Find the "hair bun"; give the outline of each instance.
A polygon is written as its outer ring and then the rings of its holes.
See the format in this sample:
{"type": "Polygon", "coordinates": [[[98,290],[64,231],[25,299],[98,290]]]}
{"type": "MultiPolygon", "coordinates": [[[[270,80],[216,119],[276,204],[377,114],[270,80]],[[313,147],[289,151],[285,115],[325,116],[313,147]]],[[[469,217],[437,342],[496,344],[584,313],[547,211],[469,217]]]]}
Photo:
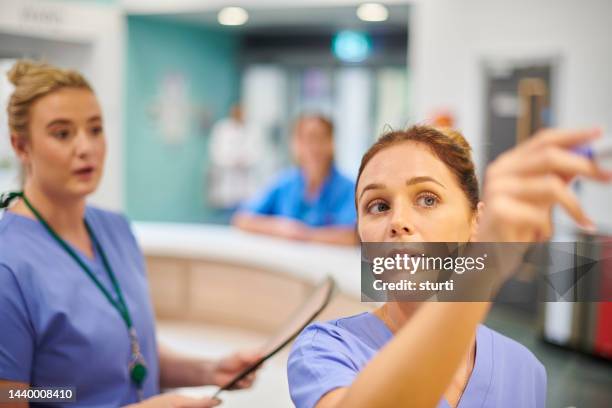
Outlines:
{"type": "Polygon", "coordinates": [[[22,81],[26,77],[35,73],[48,66],[47,64],[36,62],[29,60],[19,60],[14,64],[12,68],[8,71],[7,76],[9,80],[14,86],[18,86],[22,81]]]}
{"type": "Polygon", "coordinates": [[[461,132],[453,128],[447,127],[439,127],[435,129],[437,130],[446,136],[453,141],[456,145],[460,147],[469,154],[472,150],[470,145],[466,139],[461,132]]]}
{"type": "Polygon", "coordinates": [[[16,87],[9,98],[7,108],[9,129],[11,133],[25,139],[29,136],[29,125],[30,117],[29,112],[32,105],[37,99],[65,87],[80,88],[94,92],[86,80],[79,72],[68,69],[62,69],[46,63],[27,60],[17,60],[7,74],[7,79],[16,87]]]}

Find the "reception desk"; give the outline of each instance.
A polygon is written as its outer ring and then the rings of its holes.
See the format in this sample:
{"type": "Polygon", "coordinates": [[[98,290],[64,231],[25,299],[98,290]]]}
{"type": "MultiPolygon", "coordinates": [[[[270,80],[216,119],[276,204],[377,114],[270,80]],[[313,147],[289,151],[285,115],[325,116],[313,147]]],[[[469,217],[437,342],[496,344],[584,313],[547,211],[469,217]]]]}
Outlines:
{"type": "Polygon", "coordinates": [[[358,247],[345,247],[289,241],[243,232],[231,227],[192,224],[149,223],[133,223],[134,232],[146,257],[151,292],[157,319],[168,320],[193,321],[235,327],[263,332],[272,332],[286,321],[315,285],[328,275],[332,276],[338,284],[338,290],[331,304],[320,318],[325,319],[358,313],[368,309],[369,305],[360,303],[360,252],[358,247]]]}

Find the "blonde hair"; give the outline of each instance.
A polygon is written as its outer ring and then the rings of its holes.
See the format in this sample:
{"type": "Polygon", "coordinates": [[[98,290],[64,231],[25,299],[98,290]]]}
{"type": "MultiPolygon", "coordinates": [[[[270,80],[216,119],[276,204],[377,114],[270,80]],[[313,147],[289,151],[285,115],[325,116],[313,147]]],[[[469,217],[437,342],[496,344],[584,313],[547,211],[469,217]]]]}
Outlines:
{"type": "Polygon", "coordinates": [[[22,138],[29,138],[30,111],[33,103],[42,97],[63,88],[83,88],[94,92],[87,80],[77,71],[57,67],[49,64],[27,60],[18,60],[6,75],[15,88],[9,99],[7,110],[9,130],[13,134],[22,138]]]}

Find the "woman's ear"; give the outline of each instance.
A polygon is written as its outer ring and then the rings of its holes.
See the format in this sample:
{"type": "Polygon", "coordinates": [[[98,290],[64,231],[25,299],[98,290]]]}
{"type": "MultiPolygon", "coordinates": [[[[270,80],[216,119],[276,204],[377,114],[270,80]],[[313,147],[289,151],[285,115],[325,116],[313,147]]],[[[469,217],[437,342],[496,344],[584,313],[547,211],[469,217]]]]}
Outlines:
{"type": "Polygon", "coordinates": [[[479,227],[484,211],[485,204],[481,201],[479,201],[477,205],[476,209],[473,213],[471,222],[470,235],[470,242],[477,235],[479,227]]]}
{"type": "Polygon", "coordinates": [[[16,155],[23,164],[27,164],[29,160],[29,151],[28,144],[25,138],[19,136],[15,134],[11,134],[10,138],[11,144],[16,155]]]}

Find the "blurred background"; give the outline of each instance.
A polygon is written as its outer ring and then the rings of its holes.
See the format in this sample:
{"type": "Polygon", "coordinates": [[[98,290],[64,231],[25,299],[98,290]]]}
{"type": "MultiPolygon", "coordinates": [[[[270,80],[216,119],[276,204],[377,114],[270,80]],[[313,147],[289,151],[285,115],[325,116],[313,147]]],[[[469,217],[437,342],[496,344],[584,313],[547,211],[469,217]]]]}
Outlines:
{"type": "MultiPolygon", "coordinates": [[[[239,232],[227,226],[235,208],[268,183],[282,169],[291,166],[290,139],[294,120],[301,112],[318,112],[334,120],[335,164],[344,175],[354,179],[363,152],[385,130],[422,122],[453,126],[462,131],[471,144],[480,176],[490,161],[543,126],[578,127],[600,126],[612,141],[612,0],[391,0],[373,3],[350,0],[70,0],[0,0],[0,72],[5,73],[17,58],[39,59],[82,71],[91,81],[101,102],[109,148],[104,179],[91,203],[128,214],[148,260],[152,294],[159,320],[161,338],[189,352],[214,355],[237,347],[252,347],[277,329],[316,281],[329,272],[339,281],[340,291],[327,317],[358,312],[370,306],[359,303],[359,249],[290,242],[239,232]],[[248,289],[236,284],[248,281],[248,289]]],[[[496,305],[487,323],[526,345],[542,360],[549,373],[549,407],[612,407],[612,308],[609,303],[532,303],[496,305]]],[[[266,366],[256,389],[226,396],[228,406],[289,407],[283,355],[266,366]]],[[[612,233],[612,188],[580,181],[575,187],[582,204],[599,229],[597,240],[609,240],[612,233]]],[[[0,192],[19,187],[17,165],[9,143],[5,108],[0,111],[0,192]]],[[[555,240],[574,241],[586,238],[559,212],[555,240]]],[[[4,106],[12,90],[4,74],[0,78],[0,103],[4,106]]],[[[508,290],[528,291],[534,288],[520,284],[508,290]]]]}

